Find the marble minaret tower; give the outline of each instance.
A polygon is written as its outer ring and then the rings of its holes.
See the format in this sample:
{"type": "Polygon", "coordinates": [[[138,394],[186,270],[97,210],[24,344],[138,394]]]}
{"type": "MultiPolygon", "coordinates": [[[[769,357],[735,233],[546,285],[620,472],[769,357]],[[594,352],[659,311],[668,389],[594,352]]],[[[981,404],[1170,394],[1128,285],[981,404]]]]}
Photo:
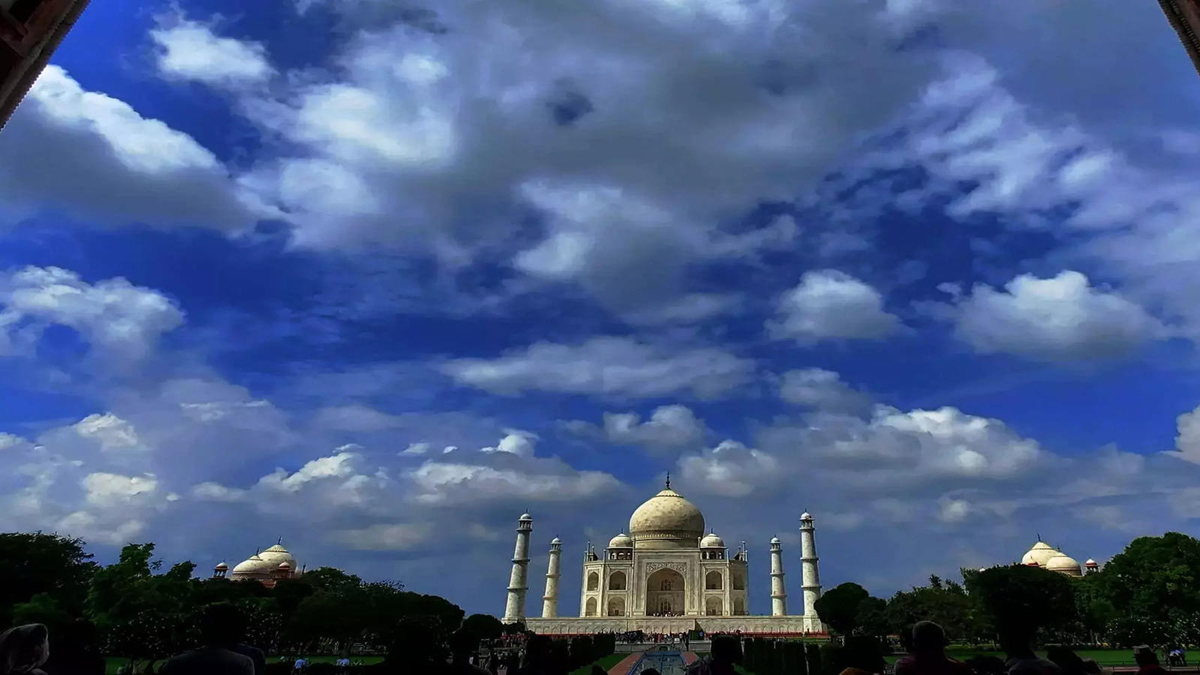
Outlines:
{"type": "Polygon", "coordinates": [[[814,605],[821,594],[821,587],[819,577],[818,559],[815,542],[815,529],[812,515],[806,512],[801,515],[801,542],[802,586],[804,605],[804,615],[807,620],[811,618],[813,630],[821,630],[821,625],[814,605]]]}
{"type": "Polygon", "coordinates": [[[525,618],[526,595],[528,588],[527,578],[529,558],[529,546],[532,529],[532,517],[527,513],[521,516],[519,520],[513,563],[508,589],[505,613],[503,621],[507,624],[523,622],[525,618]]]}
{"type": "Polygon", "coordinates": [[[556,537],[551,542],[543,603],[542,618],[553,618],[557,617],[558,590],[560,573],[561,540],[556,537]]]}
{"type": "Polygon", "coordinates": [[[786,601],[786,588],[784,577],[781,543],[780,539],[776,537],[770,541],[771,586],[772,616],[787,616],[786,601]]]}

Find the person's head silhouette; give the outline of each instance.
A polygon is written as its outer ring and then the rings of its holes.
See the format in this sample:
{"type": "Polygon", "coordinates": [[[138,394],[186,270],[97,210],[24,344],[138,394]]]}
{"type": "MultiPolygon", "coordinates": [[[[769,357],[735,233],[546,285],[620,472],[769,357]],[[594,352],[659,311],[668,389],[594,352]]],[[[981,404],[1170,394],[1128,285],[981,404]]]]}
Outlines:
{"type": "Polygon", "coordinates": [[[457,663],[466,662],[469,656],[478,649],[478,638],[466,631],[459,630],[450,635],[449,643],[452,659],[457,663]]]}
{"type": "Polygon", "coordinates": [[[1135,660],[1138,666],[1142,667],[1149,666],[1159,666],[1158,656],[1153,649],[1148,646],[1137,646],[1134,651],[1135,660]]]}
{"type": "Polygon", "coordinates": [[[202,641],[205,646],[216,647],[226,647],[235,645],[244,637],[246,630],[246,620],[244,615],[236,606],[226,603],[217,603],[205,607],[201,612],[199,620],[199,627],[202,641]]]}
{"type": "Polygon", "coordinates": [[[710,653],[713,661],[717,663],[724,663],[733,664],[740,663],[742,659],[742,652],[740,642],[734,637],[726,635],[713,637],[710,653]]]}
{"type": "Polygon", "coordinates": [[[42,666],[49,657],[48,629],[43,624],[28,624],[9,629],[0,634],[0,672],[9,673],[19,673],[32,671],[42,666]]]}
{"type": "Polygon", "coordinates": [[[1058,666],[1065,675],[1083,675],[1086,671],[1084,661],[1068,647],[1058,645],[1047,646],[1047,658],[1058,666]]]}
{"type": "Polygon", "coordinates": [[[912,631],[911,646],[914,654],[938,654],[943,653],[947,643],[946,635],[941,626],[931,621],[921,621],[914,624],[912,631]]]}
{"type": "Polygon", "coordinates": [[[1033,643],[1035,631],[1031,626],[1011,624],[998,629],[1000,648],[1011,658],[1035,658],[1033,643]]]}

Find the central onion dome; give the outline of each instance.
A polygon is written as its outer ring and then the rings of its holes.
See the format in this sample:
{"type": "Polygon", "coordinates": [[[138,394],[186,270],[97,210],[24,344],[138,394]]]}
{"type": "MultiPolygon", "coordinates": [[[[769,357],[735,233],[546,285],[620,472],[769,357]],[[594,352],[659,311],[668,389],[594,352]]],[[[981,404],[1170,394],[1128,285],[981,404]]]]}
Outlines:
{"type": "Polygon", "coordinates": [[[705,523],[703,516],[697,507],[672,489],[668,478],[667,487],[645,502],[635,510],[630,519],[629,532],[635,542],[635,547],[639,549],[689,548],[697,548],[699,539],[704,535],[705,523]]]}
{"type": "Polygon", "coordinates": [[[1021,559],[1021,563],[1025,565],[1036,565],[1042,568],[1046,568],[1049,561],[1056,556],[1062,555],[1059,552],[1044,542],[1039,540],[1021,559]]]}

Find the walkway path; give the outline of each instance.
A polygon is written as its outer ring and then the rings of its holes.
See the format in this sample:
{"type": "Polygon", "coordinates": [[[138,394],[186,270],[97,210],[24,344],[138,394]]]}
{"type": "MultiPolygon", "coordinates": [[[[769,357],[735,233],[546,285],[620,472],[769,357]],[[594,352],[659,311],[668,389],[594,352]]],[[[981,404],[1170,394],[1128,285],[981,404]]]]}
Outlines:
{"type": "Polygon", "coordinates": [[[629,655],[608,671],[609,675],[627,675],[640,659],[644,652],[636,652],[629,655]]]}
{"type": "MultiPolygon", "coordinates": [[[[628,675],[644,654],[646,652],[638,652],[629,655],[608,671],[609,675],[628,675]]],[[[698,659],[697,653],[689,651],[681,653],[685,666],[690,665],[698,659]]]]}

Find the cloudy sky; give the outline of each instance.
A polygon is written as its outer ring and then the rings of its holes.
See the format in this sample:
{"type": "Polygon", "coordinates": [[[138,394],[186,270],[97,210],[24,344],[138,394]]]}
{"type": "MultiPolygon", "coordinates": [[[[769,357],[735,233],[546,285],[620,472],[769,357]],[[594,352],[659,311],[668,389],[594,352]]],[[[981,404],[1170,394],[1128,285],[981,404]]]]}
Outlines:
{"type": "Polygon", "coordinates": [[[502,612],[516,517],[525,509],[535,516],[531,598],[540,597],[548,540],[565,540],[562,614],[578,611],[578,567],[587,540],[605,544],[668,473],[727,542],[752,549],[751,610],[768,611],[767,540],[783,537],[792,595],[799,597],[798,514],[815,514],[825,585],[853,579],[884,596],[933,574],[1018,558],[1039,535],[1077,558],[1105,560],[1136,535],[1200,530],[1200,169],[1200,81],[1156,5],[1118,0],[1013,0],[976,12],[959,0],[464,0],[427,6],[394,0],[138,1],[94,2],[0,137],[0,454],[0,529],[53,530],[83,537],[104,561],[125,541],[156,541],[165,559],[234,563],[281,537],[305,564],[335,566],[448,597],[470,611],[502,612]]]}

